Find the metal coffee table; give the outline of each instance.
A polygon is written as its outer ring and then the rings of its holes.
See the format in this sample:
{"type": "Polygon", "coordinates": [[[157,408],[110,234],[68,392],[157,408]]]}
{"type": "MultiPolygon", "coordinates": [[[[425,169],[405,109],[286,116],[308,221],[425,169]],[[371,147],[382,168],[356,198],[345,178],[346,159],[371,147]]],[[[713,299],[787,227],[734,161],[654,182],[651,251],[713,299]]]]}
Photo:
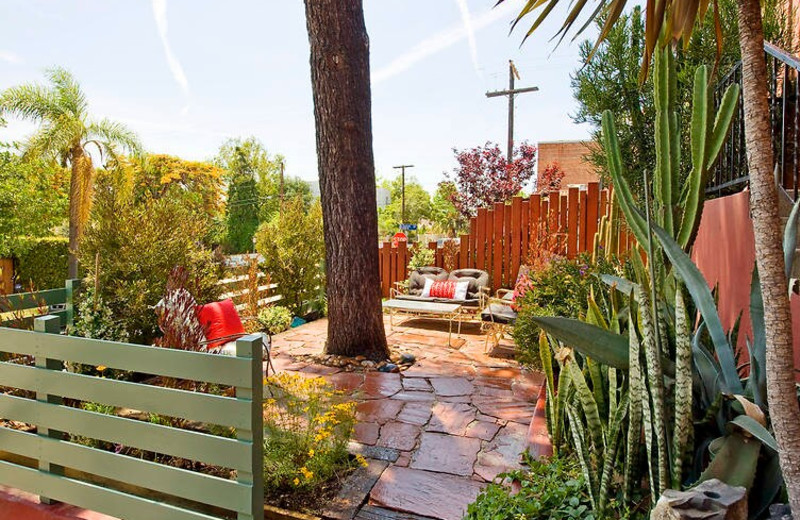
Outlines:
{"type": "Polygon", "coordinates": [[[396,314],[412,317],[425,318],[444,319],[448,320],[449,326],[448,345],[452,345],[452,335],[453,321],[457,320],[458,324],[457,335],[461,336],[461,327],[462,305],[456,304],[432,302],[397,299],[391,299],[383,302],[383,309],[389,312],[390,318],[390,326],[394,328],[394,318],[396,314]]]}

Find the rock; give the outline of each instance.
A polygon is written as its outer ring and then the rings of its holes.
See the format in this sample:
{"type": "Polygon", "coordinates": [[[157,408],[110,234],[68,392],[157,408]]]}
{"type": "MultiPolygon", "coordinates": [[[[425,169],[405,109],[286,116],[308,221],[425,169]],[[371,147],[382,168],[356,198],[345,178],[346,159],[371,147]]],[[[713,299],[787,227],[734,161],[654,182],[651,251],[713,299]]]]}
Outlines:
{"type": "Polygon", "coordinates": [[[716,479],[712,479],[702,483],[696,487],[687,491],[680,491],[669,489],[664,492],[658,501],[650,516],[650,520],[687,520],[701,518],[705,520],[746,520],[748,516],[748,506],[746,498],[746,489],[742,487],[732,487],[716,479]]]}
{"type": "Polygon", "coordinates": [[[392,363],[389,363],[378,366],[378,370],[380,372],[388,372],[390,373],[395,372],[399,372],[399,367],[396,365],[392,363]]]}
{"type": "Polygon", "coordinates": [[[361,355],[354,357],[355,361],[356,361],[360,362],[366,360],[365,356],[361,355]]]}
{"type": "Polygon", "coordinates": [[[402,354],[401,355],[399,361],[400,364],[404,364],[408,365],[412,364],[416,361],[416,357],[412,354],[406,353],[402,354]]]}
{"type": "Polygon", "coordinates": [[[373,361],[369,360],[365,360],[360,362],[361,366],[365,367],[366,368],[374,368],[376,365],[377,364],[373,361]]]}
{"type": "Polygon", "coordinates": [[[787,504],[772,504],[769,509],[770,516],[770,520],[792,520],[791,507],[787,504]]]}

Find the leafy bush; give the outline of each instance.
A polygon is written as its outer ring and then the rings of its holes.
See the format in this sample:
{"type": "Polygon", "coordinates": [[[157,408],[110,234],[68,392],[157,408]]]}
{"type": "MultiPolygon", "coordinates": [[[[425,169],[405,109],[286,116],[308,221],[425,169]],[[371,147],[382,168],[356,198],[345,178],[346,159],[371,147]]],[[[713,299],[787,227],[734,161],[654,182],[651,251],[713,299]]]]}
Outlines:
{"type": "Polygon", "coordinates": [[[283,302],[294,314],[299,315],[305,302],[312,300],[318,296],[318,286],[324,285],[324,278],[321,274],[321,266],[324,260],[324,242],[322,224],[322,211],[319,202],[312,205],[309,211],[305,211],[302,197],[298,197],[284,203],[282,208],[269,222],[262,224],[256,235],[256,250],[264,257],[263,267],[269,275],[272,282],[277,284],[277,290],[283,297],[283,302]]]}
{"type": "Polygon", "coordinates": [[[532,288],[517,299],[518,314],[513,333],[514,339],[520,350],[520,361],[539,366],[539,328],[531,318],[538,316],[558,316],[580,318],[587,305],[587,300],[593,290],[595,294],[605,293],[605,287],[598,274],[615,272],[615,264],[602,258],[593,263],[589,255],[583,254],[573,260],[561,258],[550,261],[541,270],[532,270],[529,275],[532,288]]]}
{"type": "Polygon", "coordinates": [[[93,286],[88,286],[82,294],[76,315],[73,329],[70,333],[81,337],[113,341],[126,342],[129,338],[127,333],[119,321],[115,319],[113,312],[104,302],[102,296],[97,294],[93,286]]]}
{"type": "Polygon", "coordinates": [[[410,272],[418,268],[434,265],[435,257],[435,251],[426,247],[422,247],[418,244],[415,244],[412,248],[412,256],[408,263],[408,271],[410,272]]]}
{"type": "Polygon", "coordinates": [[[545,519],[549,520],[570,519],[595,520],[578,463],[573,459],[562,459],[554,458],[550,460],[529,460],[530,469],[511,472],[500,476],[500,480],[508,479],[519,484],[519,492],[513,493],[510,487],[496,481],[488,485],[473,504],[469,504],[465,520],[530,520],[545,519]]]}
{"type": "Polygon", "coordinates": [[[219,293],[220,266],[214,261],[212,253],[201,241],[206,232],[207,218],[197,214],[198,209],[184,203],[183,197],[172,197],[169,190],[157,199],[144,195],[135,199],[117,184],[112,175],[98,177],[94,208],[81,245],[80,261],[88,275],[85,285],[97,285],[100,297],[133,342],[150,344],[158,333],[157,318],[154,307],[165,293],[168,276],[174,267],[183,266],[187,271],[198,303],[215,301],[219,293]]]}
{"type": "Polygon", "coordinates": [[[28,240],[26,244],[19,249],[23,252],[17,254],[16,281],[25,287],[30,286],[43,290],[63,287],[68,274],[68,239],[64,237],[46,237],[28,240]]]}
{"type": "Polygon", "coordinates": [[[258,321],[264,331],[271,335],[277,334],[289,329],[292,321],[292,313],[287,307],[281,306],[271,306],[262,310],[258,316],[258,321]]]}
{"type": "Polygon", "coordinates": [[[264,402],[265,431],[264,468],[264,486],[266,497],[278,497],[287,492],[295,492],[307,494],[339,473],[354,467],[357,462],[366,465],[365,459],[357,457],[355,462],[350,458],[347,447],[355,422],[355,402],[344,402],[325,379],[320,377],[308,378],[284,372],[267,378],[265,390],[268,397],[264,402]]]}

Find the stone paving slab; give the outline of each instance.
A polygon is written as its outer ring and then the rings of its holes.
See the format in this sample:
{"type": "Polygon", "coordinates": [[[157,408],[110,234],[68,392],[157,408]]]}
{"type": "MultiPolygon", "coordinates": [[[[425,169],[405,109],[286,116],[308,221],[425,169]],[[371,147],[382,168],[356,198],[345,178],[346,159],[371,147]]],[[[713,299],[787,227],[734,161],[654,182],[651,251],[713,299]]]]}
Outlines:
{"type": "Polygon", "coordinates": [[[390,466],[383,473],[370,494],[370,503],[392,509],[444,520],[461,520],[469,503],[474,502],[484,485],[468,478],[408,468],[390,466]]]}
{"type": "Polygon", "coordinates": [[[549,446],[543,403],[543,375],[520,368],[513,360],[493,358],[484,353],[484,338],[476,326],[465,323],[460,342],[448,346],[446,324],[422,320],[410,320],[387,331],[390,346],[396,352],[414,354],[417,362],[400,373],[353,372],[316,365],[306,356],[322,353],[327,329],[325,321],[320,320],[273,337],[274,364],[277,370],[295,371],[306,376],[321,375],[359,402],[352,451],[387,463],[369,494],[369,505],[362,507],[356,517],[365,520],[396,520],[421,519],[458,520],[485,484],[500,473],[520,467],[521,453],[528,448],[537,455],[547,455],[549,446]]]}

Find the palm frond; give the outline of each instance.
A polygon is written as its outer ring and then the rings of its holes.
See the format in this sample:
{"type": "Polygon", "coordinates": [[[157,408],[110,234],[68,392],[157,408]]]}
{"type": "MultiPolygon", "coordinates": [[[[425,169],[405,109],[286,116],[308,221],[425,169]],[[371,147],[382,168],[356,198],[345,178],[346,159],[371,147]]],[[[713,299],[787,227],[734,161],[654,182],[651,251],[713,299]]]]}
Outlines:
{"type": "Polygon", "coordinates": [[[64,110],[57,95],[53,90],[38,84],[25,84],[8,88],[0,94],[0,114],[14,116],[25,120],[37,122],[48,121],[54,121],[63,115],[64,110]]]}
{"type": "MultiPolygon", "coordinates": [[[[652,56],[662,34],[666,28],[666,36],[661,44],[682,42],[687,45],[696,23],[703,20],[707,12],[709,0],[646,0],[646,11],[645,46],[640,81],[646,80],[652,56]]],[[[554,37],[558,37],[558,45],[572,28],[578,19],[582,17],[586,20],[575,33],[572,39],[577,37],[594,21],[603,16],[601,31],[589,56],[589,61],[623,13],[627,0],[578,0],[572,4],[560,28],[554,37]]],[[[523,38],[523,42],[551,15],[560,0],[527,0],[512,24],[512,30],[525,18],[533,14],[537,15],[523,38]]],[[[721,53],[721,31],[717,31],[717,39],[718,53],[721,53]]],[[[717,1],[713,2],[715,21],[717,20],[717,1]]],[[[498,0],[497,5],[507,0],[498,0]]]]}
{"type": "Polygon", "coordinates": [[[53,89],[59,101],[59,105],[69,112],[74,117],[80,119],[85,118],[88,108],[88,104],[84,93],[75,79],[69,71],[60,67],[54,67],[46,71],[46,75],[53,86],[53,89]]]}
{"type": "Polygon", "coordinates": [[[62,117],[53,122],[45,122],[38,131],[31,135],[23,145],[23,155],[27,157],[36,157],[56,160],[63,163],[69,160],[69,154],[72,147],[79,142],[83,131],[81,121],[67,117],[62,117]]]}
{"type": "Polygon", "coordinates": [[[87,138],[102,147],[104,151],[113,157],[117,155],[118,149],[129,152],[135,155],[139,155],[142,151],[142,146],[136,134],[122,123],[107,119],[103,119],[96,122],[92,122],[88,125],[87,138]]]}

